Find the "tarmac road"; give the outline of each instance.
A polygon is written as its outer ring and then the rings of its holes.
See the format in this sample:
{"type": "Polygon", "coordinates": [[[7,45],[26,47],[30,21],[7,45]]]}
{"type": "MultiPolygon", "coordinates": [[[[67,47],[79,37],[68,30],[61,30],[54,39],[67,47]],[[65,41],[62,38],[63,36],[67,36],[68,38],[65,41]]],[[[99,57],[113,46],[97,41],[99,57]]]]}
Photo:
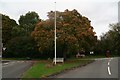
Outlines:
{"type": "Polygon", "coordinates": [[[64,73],[59,74],[56,76],[54,77],[59,78],[118,78],[118,58],[99,58],[101,59],[96,59],[95,62],[92,63],[82,67],[72,70],[68,71],[64,73]]]}
{"type": "Polygon", "coordinates": [[[28,69],[32,66],[32,61],[9,61],[11,62],[6,62],[2,64],[2,78],[21,78],[21,75],[28,69]]]}

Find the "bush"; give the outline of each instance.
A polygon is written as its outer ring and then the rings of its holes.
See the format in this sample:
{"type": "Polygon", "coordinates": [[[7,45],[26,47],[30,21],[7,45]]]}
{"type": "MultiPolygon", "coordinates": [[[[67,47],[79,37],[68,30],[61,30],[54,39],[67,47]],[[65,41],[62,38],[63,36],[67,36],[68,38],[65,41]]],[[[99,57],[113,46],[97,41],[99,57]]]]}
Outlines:
{"type": "Polygon", "coordinates": [[[37,51],[38,50],[34,50],[36,49],[35,45],[35,41],[30,37],[25,36],[23,37],[16,37],[8,41],[6,45],[5,44],[6,49],[3,53],[3,57],[34,57],[34,56],[37,51]]]}

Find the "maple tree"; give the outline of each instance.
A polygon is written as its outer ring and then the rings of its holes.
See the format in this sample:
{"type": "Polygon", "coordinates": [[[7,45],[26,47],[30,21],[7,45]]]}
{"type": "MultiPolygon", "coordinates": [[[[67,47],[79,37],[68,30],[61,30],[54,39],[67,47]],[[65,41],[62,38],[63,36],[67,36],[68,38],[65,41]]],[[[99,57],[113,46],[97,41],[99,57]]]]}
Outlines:
{"type": "MultiPolygon", "coordinates": [[[[91,22],[87,17],[83,16],[82,15],[78,13],[78,11],[74,9],[75,10],[70,11],[67,9],[63,12],[56,11],[57,17],[56,15],[57,24],[57,28],[56,32],[57,38],[57,55],[59,56],[69,54],[73,54],[78,52],[82,49],[84,49],[86,51],[93,49],[96,41],[97,41],[97,37],[95,35],[95,31],[94,33],[93,28],[90,23],[91,22]]],[[[39,49],[40,53],[41,52],[47,53],[45,52],[48,51],[54,53],[54,22],[55,17],[54,16],[54,11],[50,11],[49,13],[48,11],[48,19],[44,21],[39,22],[36,26],[34,30],[31,35],[32,35],[37,43],[37,45],[39,49]]]]}

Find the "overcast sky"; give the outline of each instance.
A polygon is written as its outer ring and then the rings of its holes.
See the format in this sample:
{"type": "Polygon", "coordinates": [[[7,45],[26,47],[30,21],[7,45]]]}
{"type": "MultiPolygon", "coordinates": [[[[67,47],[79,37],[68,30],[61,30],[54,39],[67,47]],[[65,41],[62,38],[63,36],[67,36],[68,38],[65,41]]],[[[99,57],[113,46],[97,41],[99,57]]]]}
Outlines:
{"type": "Polygon", "coordinates": [[[52,9],[54,12],[55,8],[55,3],[53,2],[56,2],[56,10],[60,11],[64,11],[66,9],[72,10],[75,9],[81,14],[84,16],[88,17],[91,22],[91,24],[94,28],[94,32],[95,30],[96,34],[98,37],[103,33],[109,30],[109,24],[118,22],[118,1],[120,0],[0,0],[0,13],[8,15],[9,17],[16,20],[17,22],[18,20],[20,16],[20,15],[24,15],[25,14],[29,11],[34,11],[38,13],[41,19],[47,19],[47,12],[51,11],[52,9]]]}

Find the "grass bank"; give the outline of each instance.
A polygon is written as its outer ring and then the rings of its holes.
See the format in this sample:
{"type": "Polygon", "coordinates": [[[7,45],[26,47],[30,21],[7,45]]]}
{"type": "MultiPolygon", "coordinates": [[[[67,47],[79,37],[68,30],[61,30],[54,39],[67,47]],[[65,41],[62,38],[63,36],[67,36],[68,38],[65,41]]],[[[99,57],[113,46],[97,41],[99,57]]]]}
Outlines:
{"type": "Polygon", "coordinates": [[[40,78],[48,76],[52,74],[58,73],[65,70],[70,69],[74,67],[81,66],[86,64],[92,61],[90,60],[81,60],[75,59],[77,60],[73,59],[75,60],[69,60],[64,63],[58,64],[55,66],[54,67],[51,63],[53,62],[48,61],[44,61],[43,63],[43,61],[35,63],[30,69],[23,74],[22,78],[40,78]]]}

